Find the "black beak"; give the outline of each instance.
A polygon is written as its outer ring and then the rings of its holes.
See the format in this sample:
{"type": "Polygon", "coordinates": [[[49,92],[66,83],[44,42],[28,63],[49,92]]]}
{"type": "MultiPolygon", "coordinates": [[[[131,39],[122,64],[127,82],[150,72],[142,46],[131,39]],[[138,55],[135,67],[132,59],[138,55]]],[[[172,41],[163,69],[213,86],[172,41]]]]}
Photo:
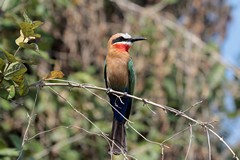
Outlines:
{"type": "Polygon", "coordinates": [[[132,43],[137,41],[148,40],[146,38],[142,37],[134,37],[136,38],[131,38],[130,40],[132,43]]]}

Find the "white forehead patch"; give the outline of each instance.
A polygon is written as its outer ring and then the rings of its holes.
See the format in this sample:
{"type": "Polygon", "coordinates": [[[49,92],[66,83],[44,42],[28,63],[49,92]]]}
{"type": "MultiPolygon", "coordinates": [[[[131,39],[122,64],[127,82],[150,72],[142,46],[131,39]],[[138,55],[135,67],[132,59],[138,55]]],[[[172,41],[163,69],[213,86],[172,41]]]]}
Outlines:
{"type": "Polygon", "coordinates": [[[123,34],[125,33],[121,33],[121,36],[126,39],[133,38],[127,33],[123,34]]]}
{"type": "Polygon", "coordinates": [[[114,44],[125,44],[131,46],[132,44],[133,43],[129,42],[121,41],[123,42],[118,42],[114,44]]]}

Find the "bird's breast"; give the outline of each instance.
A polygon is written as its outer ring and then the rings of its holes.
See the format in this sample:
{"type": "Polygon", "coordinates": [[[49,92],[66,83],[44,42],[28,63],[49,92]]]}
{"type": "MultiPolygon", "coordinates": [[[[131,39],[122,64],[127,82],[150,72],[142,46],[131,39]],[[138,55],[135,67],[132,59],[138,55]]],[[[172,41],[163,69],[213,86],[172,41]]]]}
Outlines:
{"type": "Polygon", "coordinates": [[[109,87],[115,90],[124,91],[128,87],[129,79],[128,64],[129,58],[128,56],[124,56],[120,57],[114,56],[113,57],[109,56],[108,58],[107,56],[107,82],[109,87]]]}

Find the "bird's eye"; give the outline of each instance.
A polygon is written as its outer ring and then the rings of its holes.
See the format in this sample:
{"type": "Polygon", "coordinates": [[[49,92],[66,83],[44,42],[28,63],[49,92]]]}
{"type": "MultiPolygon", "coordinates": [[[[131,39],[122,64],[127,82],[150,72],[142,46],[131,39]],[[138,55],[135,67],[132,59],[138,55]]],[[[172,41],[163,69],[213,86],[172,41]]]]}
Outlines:
{"type": "Polygon", "coordinates": [[[119,41],[125,41],[125,38],[121,37],[119,37],[119,41]]]}
{"type": "Polygon", "coordinates": [[[127,40],[123,37],[121,36],[117,38],[112,41],[112,44],[119,42],[125,41],[127,40]]]}

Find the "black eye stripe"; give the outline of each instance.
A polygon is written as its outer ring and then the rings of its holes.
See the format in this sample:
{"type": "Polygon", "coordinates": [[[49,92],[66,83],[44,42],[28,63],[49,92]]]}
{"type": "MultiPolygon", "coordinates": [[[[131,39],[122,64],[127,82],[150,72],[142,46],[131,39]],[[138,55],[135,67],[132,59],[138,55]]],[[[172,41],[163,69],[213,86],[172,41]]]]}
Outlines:
{"type": "Polygon", "coordinates": [[[125,38],[121,36],[122,37],[115,38],[117,39],[112,40],[112,44],[119,42],[123,42],[123,41],[127,42],[128,40],[129,39],[125,39],[125,38]]]}

